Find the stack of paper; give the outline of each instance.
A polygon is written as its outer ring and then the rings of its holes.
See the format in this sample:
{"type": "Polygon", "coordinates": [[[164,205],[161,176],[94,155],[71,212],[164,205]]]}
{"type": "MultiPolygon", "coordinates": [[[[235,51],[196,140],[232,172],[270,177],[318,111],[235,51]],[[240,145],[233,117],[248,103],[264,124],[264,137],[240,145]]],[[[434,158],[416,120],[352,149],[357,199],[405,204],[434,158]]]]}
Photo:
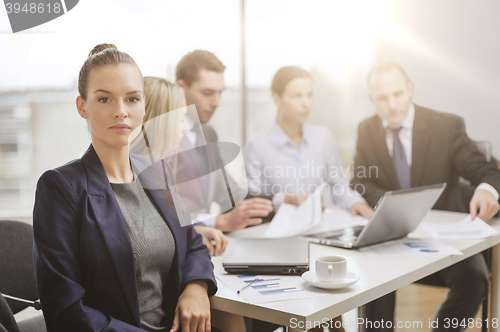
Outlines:
{"type": "Polygon", "coordinates": [[[478,217],[476,217],[473,221],[470,214],[466,218],[458,222],[452,223],[423,223],[422,226],[430,235],[437,239],[481,239],[498,234],[498,232],[478,217]]]}

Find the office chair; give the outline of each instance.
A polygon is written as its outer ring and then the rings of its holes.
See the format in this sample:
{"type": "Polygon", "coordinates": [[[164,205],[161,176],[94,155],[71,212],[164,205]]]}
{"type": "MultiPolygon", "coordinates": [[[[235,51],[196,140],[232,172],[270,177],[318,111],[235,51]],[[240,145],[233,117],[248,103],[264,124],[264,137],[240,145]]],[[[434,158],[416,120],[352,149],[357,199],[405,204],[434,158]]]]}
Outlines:
{"type": "MultiPolygon", "coordinates": [[[[491,143],[488,141],[474,141],[479,150],[485,157],[489,163],[494,163],[499,168],[499,163],[493,156],[491,143]]],[[[489,306],[488,308],[490,294],[488,294],[483,302],[482,311],[482,316],[483,322],[487,320],[489,312],[489,306]]],[[[492,252],[491,247],[483,252],[489,271],[491,272],[492,264],[492,252]]],[[[482,326],[482,332],[487,332],[487,326],[482,326]]],[[[490,285],[491,283],[491,273],[490,275],[490,285]]],[[[495,217],[499,217],[498,213],[495,217]]]]}
{"type": "MultiPolygon", "coordinates": [[[[18,221],[0,220],[0,272],[0,293],[6,295],[1,298],[10,308],[11,314],[15,314],[29,306],[39,306],[38,302],[34,302],[38,299],[32,256],[33,246],[33,234],[32,225],[18,221]],[[25,301],[12,299],[12,297],[23,299],[25,301]]],[[[46,331],[45,323],[42,315],[20,322],[17,330],[3,326],[8,332],[14,331],[29,332],[42,332],[46,331]]],[[[4,314],[6,312],[2,306],[0,314],[4,314]]]]}
{"type": "Polygon", "coordinates": [[[0,294],[0,332],[20,332],[19,328],[15,320],[12,312],[4,297],[0,294]]]}

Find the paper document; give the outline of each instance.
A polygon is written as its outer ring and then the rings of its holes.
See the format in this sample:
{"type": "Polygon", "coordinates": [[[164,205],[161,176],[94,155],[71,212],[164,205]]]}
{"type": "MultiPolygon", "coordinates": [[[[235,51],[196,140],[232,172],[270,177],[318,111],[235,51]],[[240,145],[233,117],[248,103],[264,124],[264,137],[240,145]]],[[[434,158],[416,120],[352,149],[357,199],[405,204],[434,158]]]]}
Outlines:
{"type": "Polygon", "coordinates": [[[300,276],[283,276],[261,275],[241,275],[217,274],[216,277],[231,289],[236,292],[240,291],[239,296],[243,297],[248,302],[254,304],[279,301],[297,299],[316,297],[328,295],[329,293],[323,290],[307,284],[300,276]],[[245,288],[249,283],[253,283],[250,286],[245,288]],[[254,281],[257,277],[258,281],[254,281]]]}
{"type": "Polygon", "coordinates": [[[350,211],[341,208],[329,209],[324,210],[323,217],[323,222],[325,223],[337,225],[346,227],[347,226],[366,226],[369,219],[358,215],[357,216],[353,216],[350,211]]]}
{"type": "Polygon", "coordinates": [[[473,220],[471,219],[471,215],[458,222],[450,223],[422,223],[421,226],[433,237],[437,239],[481,239],[498,234],[498,232],[478,217],[473,220]]]}
{"type": "Polygon", "coordinates": [[[430,255],[463,255],[460,251],[435,239],[410,239],[406,238],[404,239],[394,240],[362,248],[359,249],[367,255],[372,257],[389,256],[407,256],[430,255]]]}
{"type": "Polygon", "coordinates": [[[314,193],[310,195],[301,205],[297,207],[293,205],[282,203],[263,236],[269,238],[278,238],[299,235],[305,232],[321,222],[322,214],[322,201],[321,196],[323,185],[320,185],[314,193]]]}
{"type": "Polygon", "coordinates": [[[328,208],[323,212],[322,217],[322,221],[307,231],[300,234],[305,236],[315,234],[327,232],[344,229],[351,227],[360,226],[366,226],[369,219],[361,216],[353,216],[348,210],[338,207],[334,208],[328,208]]]}

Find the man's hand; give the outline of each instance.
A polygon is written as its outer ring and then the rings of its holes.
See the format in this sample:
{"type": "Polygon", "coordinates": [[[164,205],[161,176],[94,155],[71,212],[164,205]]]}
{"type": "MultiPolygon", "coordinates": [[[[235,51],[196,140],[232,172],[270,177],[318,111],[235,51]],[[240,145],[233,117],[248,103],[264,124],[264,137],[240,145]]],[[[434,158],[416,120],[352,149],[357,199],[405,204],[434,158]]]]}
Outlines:
{"type": "Polygon", "coordinates": [[[209,251],[212,256],[216,256],[222,254],[225,250],[228,242],[224,234],[220,230],[204,226],[194,226],[195,230],[202,236],[203,242],[207,247],[209,251]]]}
{"type": "Polygon", "coordinates": [[[366,218],[370,218],[372,215],[374,211],[371,207],[363,203],[360,202],[355,204],[351,207],[350,211],[353,216],[359,215],[366,218]]]}
{"type": "Polygon", "coordinates": [[[219,215],[216,220],[216,228],[226,232],[238,230],[244,228],[249,225],[256,225],[262,223],[262,218],[252,218],[255,217],[265,217],[273,210],[272,203],[270,200],[262,198],[251,198],[241,202],[230,211],[226,213],[219,215]]]}
{"type": "Polygon", "coordinates": [[[474,194],[470,202],[470,213],[473,219],[476,217],[478,217],[485,221],[490,219],[499,211],[500,207],[499,203],[491,193],[486,190],[477,190],[474,194]]]}
{"type": "Polygon", "coordinates": [[[186,286],[179,298],[177,306],[175,311],[175,315],[170,332],[177,332],[182,325],[182,332],[211,332],[210,304],[207,292],[207,284],[203,281],[191,281],[186,286]]]}
{"type": "Polygon", "coordinates": [[[309,196],[310,195],[300,194],[287,194],[285,198],[285,199],[284,203],[288,204],[292,204],[298,206],[302,204],[309,196]]]}

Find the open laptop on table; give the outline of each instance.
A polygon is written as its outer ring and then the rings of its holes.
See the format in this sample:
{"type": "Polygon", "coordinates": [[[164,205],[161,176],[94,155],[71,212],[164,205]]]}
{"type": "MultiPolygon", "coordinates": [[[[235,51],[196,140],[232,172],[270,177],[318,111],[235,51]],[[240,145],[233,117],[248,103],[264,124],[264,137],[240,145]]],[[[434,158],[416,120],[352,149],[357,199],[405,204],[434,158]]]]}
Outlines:
{"type": "Polygon", "coordinates": [[[373,214],[366,225],[312,235],[308,235],[309,240],[316,243],[327,245],[354,249],[395,239],[404,237],[409,233],[415,230],[426,215],[434,205],[446,187],[446,183],[386,192],[377,205],[373,214]]]}

